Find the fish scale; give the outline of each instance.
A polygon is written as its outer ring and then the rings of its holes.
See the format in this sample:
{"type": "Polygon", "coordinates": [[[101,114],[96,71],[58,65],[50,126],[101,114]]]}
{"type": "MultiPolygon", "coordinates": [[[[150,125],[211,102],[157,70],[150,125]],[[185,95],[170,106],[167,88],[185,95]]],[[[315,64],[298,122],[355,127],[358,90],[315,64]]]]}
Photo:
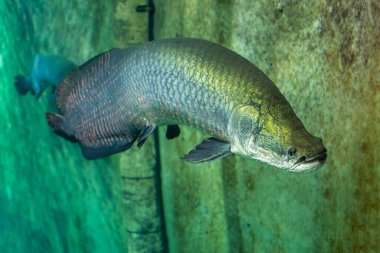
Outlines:
{"type": "Polygon", "coordinates": [[[207,139],[185,157],[188,161],[197,162],[209,161],[233,153],[237,153],[281,167],[293,168],[295,166],[304,169],[314,167],[326,159],[326,152],[320,140],[307,132],[284,97],[270,79],[254,65],[244,58],[228,49],[213,43],[196,39],[169,39],[149,43],[126,49],[113,49],[90,60],[70,73],[61,83],[58,88],[57,99],[59,113],[47,113],[47,119],[54,132],[71,141],[79,142],[85,156],[90,159],[102,157],[128,149],[137,139],[139,147],[158,125],[183,124],[199,128],[210,134],[213,138],[207,139]],[[286,149],[294,150],[296,145],[300,151],[296,156],[289,158],[286,149]]]}

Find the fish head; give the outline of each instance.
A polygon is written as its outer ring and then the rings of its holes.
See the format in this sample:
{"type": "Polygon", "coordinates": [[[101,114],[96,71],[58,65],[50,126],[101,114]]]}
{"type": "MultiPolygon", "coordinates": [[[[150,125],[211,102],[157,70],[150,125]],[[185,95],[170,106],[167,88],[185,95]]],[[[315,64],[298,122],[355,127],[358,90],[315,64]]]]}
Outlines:
{"type": "Polygon", "coordinates": [[[231,139],[231,152],[238,154],[284,169],[295,172],[303,172],[315,170],[323,165],[327,157],[327,151],[323,144],[321,139],[314,136],[309,133],[295,114],[290,105],[286,104],[283,106],[269,108],[271,107],[245,105],[236,107],[233,111],[228,124],[228,129],[231,139]]]}

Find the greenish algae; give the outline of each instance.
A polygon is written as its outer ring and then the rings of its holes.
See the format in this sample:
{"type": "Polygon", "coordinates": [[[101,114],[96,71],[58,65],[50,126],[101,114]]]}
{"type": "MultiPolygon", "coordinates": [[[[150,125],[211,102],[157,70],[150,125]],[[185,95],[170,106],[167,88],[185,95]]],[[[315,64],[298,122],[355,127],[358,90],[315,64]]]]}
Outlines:
{"type": "MultiPolygon", "coordinates": [[[[380,6],[373,1],[362,2],[352,1],[311,1],[299,3],[288,1],[189,1],[190,7],[181,8],[175,0],[158,1],[157,34],[159,38],[179,36],[191,37],[198,36],[221,43],[245,56],[268,74],[281,90],[305,125],[314,134],[321,137],[330,153],[324,168],[309,174],[292,174],[240,157],[230,158],[199,168],[189,167],[181,161],[172,159],[169,155],[163,156],[164,189],[166,216],[172,218],[167,221],[171,249],[177,252],[208,252],[218,247],[219,252],[378,252],[380,247],[377,241],[380,219],[379,195],[380,163],[379,137],[380,129],[380,95],[379,30],[375,26],[380,22],[380,6]],[[194,203],[199,203],[196,209],[180,199],[171,192],[183,194],[194,203]],[[198,211],[204,208],[219,210],[218,215],[209,212],[200,217],[198,211]],[[193,17],[174,24],[181,17],[193,17]],[[199,22],[199,16],[212,18],[199,22]],[[204,235],[205,230],[218,232],[204,235]],[[178,211],[182,214],[180,219],[176,219],[178,211]],[[197,185],[210,186],[205,188],[197,185]]],[[[162,144],[169,154],[174,152],[185,153],[199,141],[198,132],[192,129],[184,129],[180,140],[162,144]]]]}

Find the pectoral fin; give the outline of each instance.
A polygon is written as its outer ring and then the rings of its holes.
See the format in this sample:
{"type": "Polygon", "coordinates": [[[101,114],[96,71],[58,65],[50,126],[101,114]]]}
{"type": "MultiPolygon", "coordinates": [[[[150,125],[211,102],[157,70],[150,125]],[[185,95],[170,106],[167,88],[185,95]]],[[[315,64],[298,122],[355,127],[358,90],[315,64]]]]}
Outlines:
{"type": "Polygon", "coordinates": [[[193,163],[197,163],[211,161],[232,154],[230,148],[231,148],[231,144],[226,142],[224,142],[214,138],[210,138],[206,139],[194,149],[184,156],[183,159],[189,162],[193,163]]]}

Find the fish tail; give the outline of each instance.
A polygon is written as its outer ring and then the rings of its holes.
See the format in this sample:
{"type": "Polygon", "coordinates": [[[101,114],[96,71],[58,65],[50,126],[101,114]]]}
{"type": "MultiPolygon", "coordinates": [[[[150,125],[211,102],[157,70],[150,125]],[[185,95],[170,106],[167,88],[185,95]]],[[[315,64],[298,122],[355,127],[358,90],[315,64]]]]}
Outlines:
{"type": "Polygon", "coordinates": [[[46,113],[46,118],[49,125],[53,130],[56,134],[72,142],[77,142],[77,140],[74,135],[69,134],[64,130],[64,126],[63,121],[64,119],[62,115],[55,113],[48,113],[50,112],[46,113]]]}
{"type": "Polygon", "coordinates": [[[15,82],[14,84],[19,94],[24,95],[31,89],[32,85],[30,79],[26,77],[21,75],[17,75],[15,78],[15,82]]]}

